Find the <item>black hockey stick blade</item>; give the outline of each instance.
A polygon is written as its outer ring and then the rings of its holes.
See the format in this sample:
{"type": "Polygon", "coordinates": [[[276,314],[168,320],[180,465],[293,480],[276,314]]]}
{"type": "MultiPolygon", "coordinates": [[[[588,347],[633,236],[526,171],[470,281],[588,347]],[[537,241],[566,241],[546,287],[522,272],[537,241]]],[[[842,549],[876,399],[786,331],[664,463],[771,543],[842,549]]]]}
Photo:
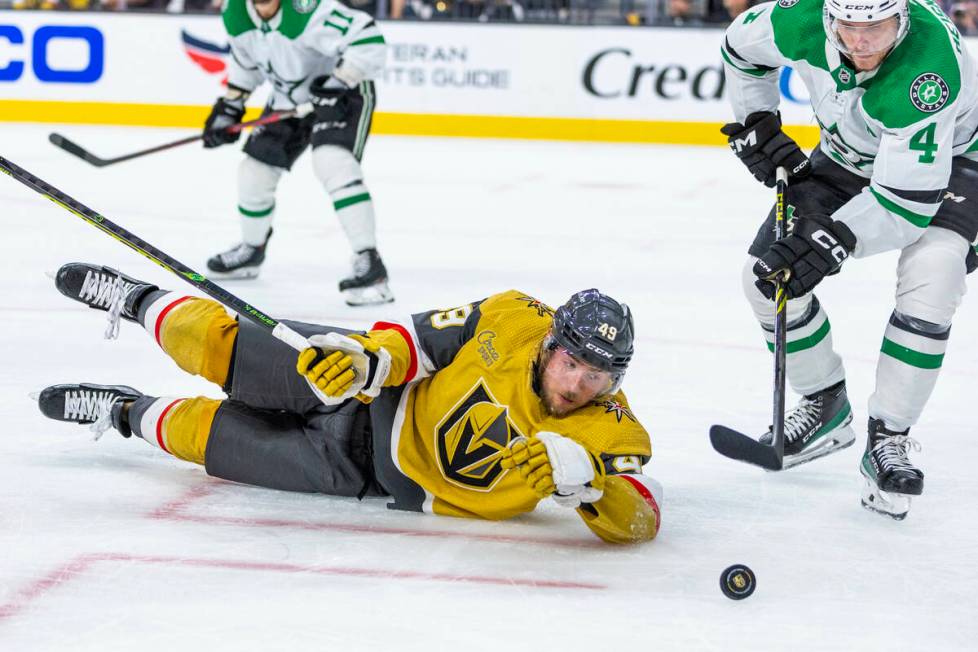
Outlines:
{"type": "Polygon", "coordinates": [[[783,469],[783,458],[775,446],[762,443],[739,432],[721,425],[713,425],[710,429],[710,436],[711,444],[717,452],[729,458],[741,461],[761,467],[770,471],[779,471],[783,469]]]}
{"type": "Polygon", "coordinates": [[[69,153],[82,159],[93,166],[100,167],[104,167],[111,162],[104,159],[99,158],[67,138],[55,132],[49,133],[49,141],[57,147],[69,153]]]}

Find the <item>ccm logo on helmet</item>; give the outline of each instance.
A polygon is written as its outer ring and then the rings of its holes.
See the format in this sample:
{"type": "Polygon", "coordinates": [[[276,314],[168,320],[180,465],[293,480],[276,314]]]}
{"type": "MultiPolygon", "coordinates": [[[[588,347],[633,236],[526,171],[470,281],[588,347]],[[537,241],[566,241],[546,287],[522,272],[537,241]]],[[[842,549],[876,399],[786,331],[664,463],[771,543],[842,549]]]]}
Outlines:
{"type": "Polygon", "coordinates": [[[612,359],[613,354],[589,342],[585,343],[585,348],[594,352],[608,359],[612,359]]]}

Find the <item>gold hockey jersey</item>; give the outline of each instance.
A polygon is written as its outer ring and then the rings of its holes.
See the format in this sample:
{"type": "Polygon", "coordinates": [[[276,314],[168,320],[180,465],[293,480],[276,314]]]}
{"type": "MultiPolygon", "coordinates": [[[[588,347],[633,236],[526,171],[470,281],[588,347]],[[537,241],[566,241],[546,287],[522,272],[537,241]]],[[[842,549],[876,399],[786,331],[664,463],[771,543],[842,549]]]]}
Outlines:
{"type": "Polygon", "coordinates": [[[407,324],[379,322],[364,337],[384,347],[393,357],[386,388],[371,407],[378,477],[395,498],[395,508],[416,509],[451,516],[503,519],[533,510],[539,500],[516,472],[500,468],[501,451],[516,437],[549,431],[571,438],[602,459],[608,475],[604,496],[593,504],[583,504],[577,511],[591,529],[608,542],[627,542],[652,539],[658,531],[661,489],[641,471],[651,454],[650,437],[632,412],[622,392],[594,402],[562,418],[549,415],[533,387],[534,366],[542,341],[552,324],[552,309],[528,294],[513,290],[456,308],[415,314],[407,324]]]}

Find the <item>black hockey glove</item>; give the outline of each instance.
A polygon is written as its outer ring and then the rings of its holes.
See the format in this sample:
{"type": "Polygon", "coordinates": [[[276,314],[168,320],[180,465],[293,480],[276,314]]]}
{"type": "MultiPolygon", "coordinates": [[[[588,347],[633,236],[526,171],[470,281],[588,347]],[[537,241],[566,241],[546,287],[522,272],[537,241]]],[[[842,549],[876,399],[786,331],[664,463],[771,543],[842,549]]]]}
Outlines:
{"type": "Polygon", "coordinates": [[[314,108],[317,124],[325,125],[325,128],[335,128],[337,123],[345,119],[349,111],[348,96],[351,89],[344,86],[335,86],[327,87],[327,82],[331,76],[323,75],[312,80],[309,91],[314,108]]]}
{"type": "Polygon", "coordinates": [[[245,112],[243,97],[231,101],[223,97],[216,101],[205,124],[203,134],[204,148],[212,148],[237,141],[240,137],[240,131],[228,131],[227,128],[240,123],[245,112]]]}
{"type": "Polygon", "coordinates": [[[852,252],[856,244],[856,238],[847,226],[824,215],[813,214],[806,217],[795,217],[791,234],[783,239],[775,241],[754,265],[752,271],[758,278],[755,284],[766,297],[773,298],[775,291],[773,280],[783,270],[789,270],[790,276],[786,285],[788,298],[795,298],[812,290],[825,276],[838,272],[843,262],[852,252]]]}
{"type": "Polygon", "coordinates": [[[769,187],[775,187],[777,167],[785,167],[791,178],[802,178],[811,173],[811,165],[808,158],[794,141],[782,131],[779,115],[769,112],[756,112],[747,116],[745,123],[728,123],[721,128],[721,132],[728,137],[729,146],[747,167],[757,180],[769,187]]]}

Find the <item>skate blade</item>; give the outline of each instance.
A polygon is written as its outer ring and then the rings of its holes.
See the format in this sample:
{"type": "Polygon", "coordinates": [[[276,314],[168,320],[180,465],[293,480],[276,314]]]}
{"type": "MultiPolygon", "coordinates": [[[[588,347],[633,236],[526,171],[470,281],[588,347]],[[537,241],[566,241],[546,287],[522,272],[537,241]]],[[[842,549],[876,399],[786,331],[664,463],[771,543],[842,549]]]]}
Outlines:
{"type": "Polygon", "coordinates": [[[259,277],[260,267],[247,267],[228,272],[220,272],[208,270],[207,278],[218,280],[249,280],[259,277]]]}
{"type": "Polygon", "coordinates": [[[846,427],[837,431],[830,436],[823,439],[821,443],[797,455],[784,457],[783,469],[786,470],[821,458],[851,446],[855,440],[855,435],[851,428],[846,427]]]}
{"type": "Polygon", "coordinates": [[[860,470],[865,482],[861,502],[862,506],[867,510],[901,521],[905,519],[910,508],[911,502],[911,496],[904,494],[893,493],[880,490],[871,479],[867,477],[861,468],[860,470]]]}
{"type": "Polygon", "coordinates": [[[347,305],[353,307],[387,304],[393,302],[395,299],[386,282],[382,282],[375,285],[362,288],[355,288],[343,291],[344,300],[347,305]]]}

